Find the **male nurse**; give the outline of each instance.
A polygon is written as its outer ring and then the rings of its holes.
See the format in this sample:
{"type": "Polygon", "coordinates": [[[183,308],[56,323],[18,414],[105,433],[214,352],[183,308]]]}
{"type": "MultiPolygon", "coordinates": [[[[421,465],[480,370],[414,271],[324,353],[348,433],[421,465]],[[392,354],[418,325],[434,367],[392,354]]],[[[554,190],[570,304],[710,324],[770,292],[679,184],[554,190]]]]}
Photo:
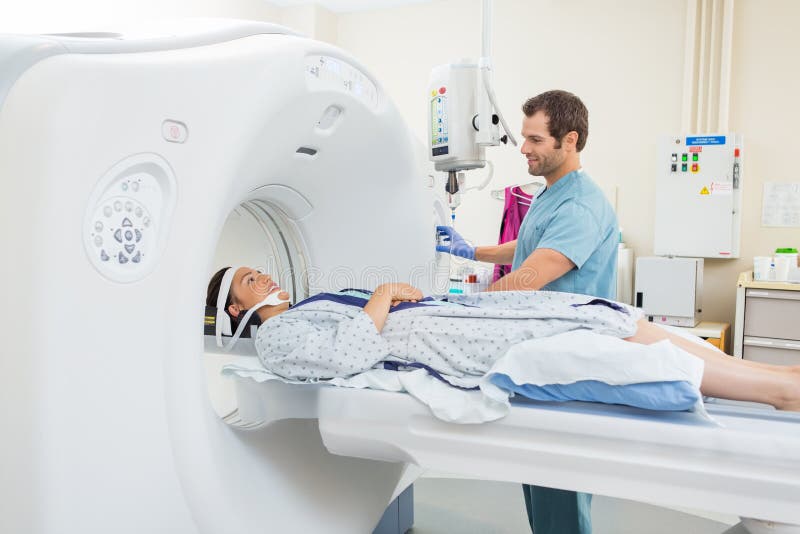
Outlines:
{"type": "MultiPolygon", "coordinates": [[[[474,247],[467,242],[451,227],[438,226],[439,233],[449,237],[450,244],[437,246],[437,250],[475,260],[499,264],[512,264],[512,271],[489,287],[489,291],[526,290],[545,290],[570,292],[612,299],[616,296],[616,272],[618,241],[618,226],[615,213],[603,193],[581,166],[580,155],[588,137],[588,111],[580,99],[572,93],[560,90],[552,90],[528,99],[522,107],[524,114],[521,152],[527,159],[528,171],[531,175],[545,177],[546,186],[534,200],[520,228],[517,240],[498,245],[474,247]]],[[[537,534],[591,534],[591,494],[525,485],[523,489],[530,527],[537,534]]]]}

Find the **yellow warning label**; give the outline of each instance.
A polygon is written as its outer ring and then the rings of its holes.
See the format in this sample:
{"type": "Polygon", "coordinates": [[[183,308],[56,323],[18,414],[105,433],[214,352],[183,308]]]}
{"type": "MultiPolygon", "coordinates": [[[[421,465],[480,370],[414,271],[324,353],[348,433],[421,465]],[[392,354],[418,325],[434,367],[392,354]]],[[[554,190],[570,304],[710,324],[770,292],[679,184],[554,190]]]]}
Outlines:
{"type": "Polygon", "coordinates": [[[700,195],[710,195],[710,193],[707,187],[702,187],[704,188],[700,191],[700,195]]]}

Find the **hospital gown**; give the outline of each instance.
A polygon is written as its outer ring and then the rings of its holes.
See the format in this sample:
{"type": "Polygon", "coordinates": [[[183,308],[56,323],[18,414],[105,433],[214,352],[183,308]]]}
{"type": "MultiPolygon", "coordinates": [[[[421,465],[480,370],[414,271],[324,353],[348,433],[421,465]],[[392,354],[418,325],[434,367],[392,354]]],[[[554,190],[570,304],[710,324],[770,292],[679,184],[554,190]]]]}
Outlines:
{"type": "Polygon", "coordinates": [[[369,297],[368,293],[348,291],[336,294],[320,294],[265,322],[258,330],[255,344],[261,361],[267,370],[283,378],[295,380],[349,377],[389,362],[401,365],[420,365],[443,375],[458,377],[482,375],[515,344],[530,339],[545,337],[576,330],[587,330],[601,334],[623,338],[634,335],[641,311],[625,305],[585,296],[554,292],[497,292],[449,296],[445,299],[428,299],[419,303],[403,303],[389,313],[382,332],[378,332],[372,320],[362,309],[369,297]]]}

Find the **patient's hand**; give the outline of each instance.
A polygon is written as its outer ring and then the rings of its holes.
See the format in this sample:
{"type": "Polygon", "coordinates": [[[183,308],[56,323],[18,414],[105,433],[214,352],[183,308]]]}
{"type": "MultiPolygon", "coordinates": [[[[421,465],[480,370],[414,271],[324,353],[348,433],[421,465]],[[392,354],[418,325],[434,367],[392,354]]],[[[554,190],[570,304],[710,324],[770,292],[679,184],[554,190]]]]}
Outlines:
{"type": "Polygon", "coordinates": [[[415,302],[421,300],[423,296],[422,292],[417,288],[406,283],[386,283],[388,284],[383,284],[376,289],[376,293],[381,293],[388,294],[391,298],[393,305],[403,302],[411,301],[415,302]]]}
{"type": "Polygon", "coordinates": [[[364,311],[373,321],[378,332],[380,333],[384,325],[391,306],[394,306],[400,302],[421,300],[423,296],[420,290],[408,284],[402,283],[389,283],[378,286],[372,296],[364,307],[364,311]]]}

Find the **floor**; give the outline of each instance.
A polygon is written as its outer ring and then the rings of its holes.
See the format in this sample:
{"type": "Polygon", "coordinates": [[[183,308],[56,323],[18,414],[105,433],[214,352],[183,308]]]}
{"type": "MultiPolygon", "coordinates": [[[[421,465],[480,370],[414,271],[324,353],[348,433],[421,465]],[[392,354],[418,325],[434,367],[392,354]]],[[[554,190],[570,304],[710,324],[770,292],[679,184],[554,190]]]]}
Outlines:
{"type": "MultiPolygon", "coordinates": [[[[421,478],[414,483],[415,523],[409,534],[530,534],[520,485],[510,483],[443,478],[421,478]]],[[[634,502],[600,496],[594,496],[593,501],[593,534],[720,534],[737,521],[736,517],[714,516],[700,517],[687,513],[634,502]]]]}

